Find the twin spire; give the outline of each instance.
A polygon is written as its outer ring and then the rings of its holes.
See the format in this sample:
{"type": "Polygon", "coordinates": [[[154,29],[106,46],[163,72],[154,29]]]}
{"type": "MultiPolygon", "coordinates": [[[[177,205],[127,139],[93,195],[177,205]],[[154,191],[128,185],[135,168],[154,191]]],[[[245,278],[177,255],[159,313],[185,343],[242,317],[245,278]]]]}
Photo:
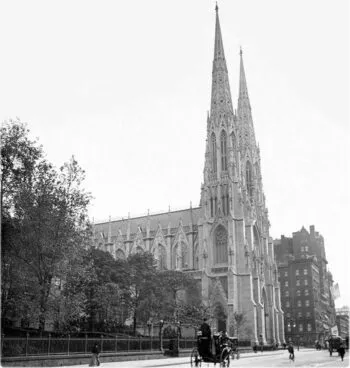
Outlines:
{"type": "MultiPolygon", "coordinates": [[[[216,13],[215,38],[213,66],[212,73],[212,87],[211,108],[211,112],[210,116],[214,118],[218,116],[222,112],[233,116],[233,111],[231,95],[229,83],[228,73],[223,44],[217,3],[215,9],[216,13]]],[[[242,50],[240,48],[240,71],[239,94],[239,101],[242,100],[246,106],[250,106],[248,93],[244,69],[243,63],[242,50]]]]}
{"type": "MultiPolygon", "coordinates": [[[[223,44],[222,36],[219,17],[218,5],[216,4],[215,10],[216,14],[215,35],[214,54],[212,74],[212,88],[211,101],[210,118],[208,122],[208,128],[211,122],[215,122],[217,126],[222,119],[234,117],[228,73],[223,44]]],[[[240,68],[239,91],[238,104],[237,111],[238,125],[241,132],[240,136],[244,136],[247,141],[246,143],[251,142],[254,147],[255,141],[255,136],[251,114],[251,110],[246,79],[243,61],[243,53],[241,47],[240,52],[240,68]]]]}

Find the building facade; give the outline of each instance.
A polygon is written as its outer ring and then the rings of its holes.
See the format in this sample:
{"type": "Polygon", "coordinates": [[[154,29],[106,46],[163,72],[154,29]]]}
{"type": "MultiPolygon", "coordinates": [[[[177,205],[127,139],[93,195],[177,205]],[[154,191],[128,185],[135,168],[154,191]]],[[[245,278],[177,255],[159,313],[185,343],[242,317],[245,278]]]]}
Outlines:
{"type": "Polygon", "coordinates": [[[244,325],[240,330],[240,339],[249,339],[252,343],[262,341],[267,344],[284,342],[284,319],[280,304],[280,289],[277,277],[277,266],[274,260],[273,242],[269,235],[269,222],[262,182],[260,152],[256,142],[250,103],[245,74],[242,51],[240,53],[240,71],[239,94],[237,109],[233,108],[218,11],[216,6],[215,42],[212,75],[211,104],[206,123],[207,134],[203,181],[201,189],[199,206],[178,211],[171,211],[134,218],[94,224],[94,239],[95,245],[108,251],[116,257],[124,258],[133,252],[144,251],[152,252],[157,260],[160,268],[179,270],[191,273],[201,286],[202,299],[220,312],[211,323],[214,329],[230,329],[234,313],[244,313],[244,325]]]}
{"type": "Polygon", "coordinates": [[[348,341],[349,335],[349,307],[345,306],[346,307],[338,308],[336,310],[336,324],[338,328],[338,335],[344,339],[348,341]]]}
{"type": "Polygon", "coordinates": [[[292,238],[288,238],[284,236],[279,239],[274,241],[274,246],[279,275],[279,279],[281,287],[281,304],[284,311],[284,320],[286,340],[290,340],[308,345],[312,344],[317,340],[323,343],[330,334],[331,328],[335,326],[335,306],[333,297],[331,291],[333,284],[332,274],[327,269],[327,262],[324,245],[324,238],[316,231],[314,226],[310,226],[310,233],[303,227],[300,231],[294,232],[292,238]]]}

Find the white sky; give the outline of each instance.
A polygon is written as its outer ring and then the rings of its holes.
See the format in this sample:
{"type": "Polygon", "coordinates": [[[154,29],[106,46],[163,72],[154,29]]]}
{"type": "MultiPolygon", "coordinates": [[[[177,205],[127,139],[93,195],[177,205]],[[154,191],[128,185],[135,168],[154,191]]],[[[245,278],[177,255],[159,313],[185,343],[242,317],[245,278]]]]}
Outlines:
{"type": "MultiPolygon", "coordinates": [[[[0,120],[19,117],[28,124],[34,138],[38,136],[50,161],[59,166],[73,154],[86,171],[86,189],[92,192],[94,200],[89,214],[96,219],[143,214],[147,212],[188,207],[190,202],[198,206],[203,175],[206,128],[206,113],[210,106],[211,76],[214,42],[215,2],[211,0],[67,1],[12,0],[2,2],[0,17],[0,120]]],[[[329,269],[340,286],[342,297],[336,301],[337,306],[350,303],[346,283],[349,278],[348,266],[349,152],[349,8],[347,0],[234,0],[219,0],[219,13],[233,100],[237,100],[239,71],[239,46],[242,46],[256,135],[261,151],[263,180],[273,237],[290,236],[304,225],[308,229],[311,224],[324,236],[329,269]]]]}

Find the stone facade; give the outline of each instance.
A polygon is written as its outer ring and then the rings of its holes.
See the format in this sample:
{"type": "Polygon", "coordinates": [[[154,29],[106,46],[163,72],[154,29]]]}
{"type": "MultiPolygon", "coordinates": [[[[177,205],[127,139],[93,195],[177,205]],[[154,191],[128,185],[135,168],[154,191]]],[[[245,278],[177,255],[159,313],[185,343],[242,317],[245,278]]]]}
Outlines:
{"type": "Polygon", "coordinates": [[[243,62],[242,50],[240,54],[240,77],[238,107],[233,110],[231,94],[217,7],[216,18],[211,105],[207,120],[207,135],[203,182],[201,186],[201,198],[199,207],[167,212],[159,214],[95,224],[94,229],[94,241],[97,246],[110,252],[116,257],[127,257],[130,253],[141,251],[151,251],[157,260],[160,268],[174,269],[192,273],[201,286],[203,300],[219,311],[212,322],[213,329],[231,329],[235,312],[244,314],[244,323],[239,332],[239,339],[248,339],[253,343],[257,343],[261,340],[266,344],[284,343],[284,334],[283,313],[280,302],[280,288],[278,280],[272,240],[269,235],[269,221],[262,184],[260,150],[256,143],[251,110],[243,62]]]}

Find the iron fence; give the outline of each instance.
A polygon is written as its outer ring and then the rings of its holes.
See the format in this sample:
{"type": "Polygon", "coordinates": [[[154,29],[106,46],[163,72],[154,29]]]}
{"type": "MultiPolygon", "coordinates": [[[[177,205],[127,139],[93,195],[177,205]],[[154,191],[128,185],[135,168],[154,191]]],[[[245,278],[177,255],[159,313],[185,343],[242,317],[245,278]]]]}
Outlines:
{"type": "MultiPolygon", "coordinates": [[[[98,343],[102,353],[134,352],[151,351],[160,351],[167,348],[169,343],[169,339],[161,339],[154,337],[134,337],[130,336],[124,337],[107,338],[103,337],[99,338],[77,338],[68,336],[64,338],[60,337],[53,337],[49,336],[44,338],[36,337],[9,337],[3,336],[2,341],[2,356],[6,357],[25,356],[43,356],[83,354],[90,353],[94,344],[98,343]]],[[[180,349],[191,349],[195,344],[194,338],[180,338],[176,341],[180,349]]]]}

